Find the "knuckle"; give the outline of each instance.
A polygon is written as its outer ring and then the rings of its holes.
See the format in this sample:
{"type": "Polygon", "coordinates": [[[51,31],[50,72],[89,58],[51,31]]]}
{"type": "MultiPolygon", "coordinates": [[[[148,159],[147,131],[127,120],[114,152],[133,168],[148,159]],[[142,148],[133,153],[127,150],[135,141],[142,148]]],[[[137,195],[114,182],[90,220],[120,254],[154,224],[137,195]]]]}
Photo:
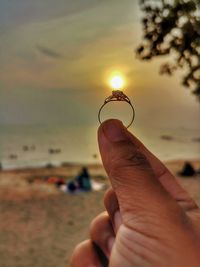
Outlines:
{"type": "Polygon", "coordinates": [[[90,235],[92,239],[96,236],[96,234],[100,229],[101,231],[102,225],[105,221],[107,221],[108,214],[106,213],[108,212],[102,212],[102,213],[98,215],[98,216],[93,219],[90,225],[90,235]]]}
{"type": "Polygon", "coordinates": [[[114,147],[116,148],[111,151],[110,169],[110,175],[118,175],[122,172],[123,172],[125,168],[135,168],[143,170],[150,169],[151,169],[150,165],[145,156],[139,149],[130,144],[125,143],[123,144],[121,143],[119,147],[114,147]]]}
{"type": "Polygon", "coordinates": [[[74,249],[72,255],[70,259],[70,267],[74,267],[78,266],[77,263],[81,255],[81,252],[87,241],[85,241],[83,242],[78,244],[74,249]]]}
{"type": "Polygon", "coordinates": [[[90,234],[90,237],[93,238],[94,236],[95,230],[97,226],[98,222],[98,218],[96,218],[98,217],[94,218],[90,224],[89,230],[90,234]]]}

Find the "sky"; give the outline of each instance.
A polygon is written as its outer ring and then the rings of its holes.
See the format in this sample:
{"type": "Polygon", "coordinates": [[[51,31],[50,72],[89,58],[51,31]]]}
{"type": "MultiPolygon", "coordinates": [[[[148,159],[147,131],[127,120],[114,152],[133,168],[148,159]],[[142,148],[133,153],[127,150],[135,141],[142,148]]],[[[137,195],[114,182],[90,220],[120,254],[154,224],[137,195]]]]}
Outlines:
{"type": "Polygon", "coordinates": [[[191,93],[181,86],[181,73],[177,73],[174,77],[159,76],[159,67],[163,59],[154,60],[149,63],[140,61],[135,57],[135,51],[142,38],[142,27],[141,22],[142,14],[139,9],[138,1],[130,0],[41,0],[0,0],[0,125],[15,124],[42,125],[93,126],[97,125],[97,115],[99,107],[106,97],[110,95],[111,91],[107,84],[108,74],[117,69],[123,73],[127,81],[125,92],[133,102],[136,112],[136,126],[141,127],[184,127],[193,129],[197,128],[200,117],[199,103],[191,93]]]}

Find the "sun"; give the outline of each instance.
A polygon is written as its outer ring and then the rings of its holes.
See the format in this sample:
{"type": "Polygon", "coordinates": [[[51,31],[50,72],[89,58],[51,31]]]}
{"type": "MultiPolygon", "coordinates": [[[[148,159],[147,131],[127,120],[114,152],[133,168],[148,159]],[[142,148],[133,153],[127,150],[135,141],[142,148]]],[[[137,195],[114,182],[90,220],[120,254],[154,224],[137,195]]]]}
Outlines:
{"type": "Polygon", "coordinates": [[[116,74],[112,76],[111,77],[109,83],[112,89],[115,90],[122,90],[125,84],[125,81],[122,75],[120,74],[116,74]]]}

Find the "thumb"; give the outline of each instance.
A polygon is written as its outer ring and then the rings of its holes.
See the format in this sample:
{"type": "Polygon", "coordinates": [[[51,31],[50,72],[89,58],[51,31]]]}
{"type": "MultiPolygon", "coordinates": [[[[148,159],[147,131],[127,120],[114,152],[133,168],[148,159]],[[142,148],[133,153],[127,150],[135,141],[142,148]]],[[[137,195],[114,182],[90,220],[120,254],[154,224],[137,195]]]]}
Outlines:
{"type": "Polygon", "coordinates": [[[178,206],[159,181],[155,176],[150,164],[147,159],[130,139],[130,136],[127,130],[119,120],[108,120],[101,125],[98,132],[99,147],[103,163],[112,185],[112,186],[116,193],[123,218],[127,214],[134,214],[134,216],[141,215],[143,218],[147,213],[147,217],[149,217],[149,213],[153,214],[157,214],[165,219],[170,215],[169,212],[177,213],[178,206]]]}

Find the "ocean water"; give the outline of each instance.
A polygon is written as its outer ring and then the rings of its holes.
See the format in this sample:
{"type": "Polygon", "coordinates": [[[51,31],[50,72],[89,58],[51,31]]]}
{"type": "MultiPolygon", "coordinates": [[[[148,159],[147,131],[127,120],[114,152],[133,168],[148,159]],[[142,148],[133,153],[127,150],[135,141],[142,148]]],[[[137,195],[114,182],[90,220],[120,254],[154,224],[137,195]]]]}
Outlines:
{"type": "MultiPolygon", "coordinates": [[[[4,169],[44,166],[50,164],[58,166],[65,162],[66,163],[80,163],[84,164],[91,163],[97,163],[101,162],[96,137],[96,127],[73,127],[47,126],[10,126],[0,126],[0,162],[4,169]],[[50,153],[49,150],[57,150],[57,153],[50,153]]],[[[200,158],[200,133],[199,129],[186,129],[182,128],[174,129],[165,129],[157,128],[145,129],[137,128],[133,131],[139,139],[158,157],[163,161],[177,159],[187,159],[200,158]],[[160,137],[164,135],[164,139],[160,137]]]]}

